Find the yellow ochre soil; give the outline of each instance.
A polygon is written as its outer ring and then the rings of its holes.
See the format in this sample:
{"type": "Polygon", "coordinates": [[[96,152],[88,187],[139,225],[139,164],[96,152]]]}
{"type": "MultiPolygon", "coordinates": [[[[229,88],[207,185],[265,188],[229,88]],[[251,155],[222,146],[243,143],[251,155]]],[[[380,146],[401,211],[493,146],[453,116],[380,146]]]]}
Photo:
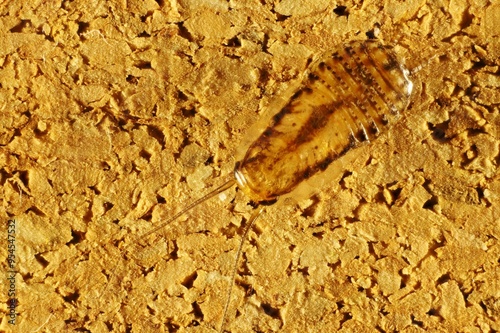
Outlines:
{"type": "Polygon", "coordinates": [[[238,244],[253,209],[245,195],[233,188],[209,200],[160,231],[137,242],[137,238],[229,178],[244,143],[252,140],[251,128],[299,80],[310,60],[348,41],[375,37],[393,49],[413,72],[414,93],[402,119],[379,138],[354,150],[332,165],[332,171],[311,195],[294,197],[267,208],[254,225],[244,243],[224,330],[235,332],[500,332],[500,23],[500,5],[489,1],[391,1],[269,0],[89,1],[15,1],[0,3],[0,167],[2,239],[0,250],[3,278],[8,274],[7,220],[15,220],[15,325],[9,324],[9,283],[1,283],[1,332],[215,332],[219,331],[238,244]]]}

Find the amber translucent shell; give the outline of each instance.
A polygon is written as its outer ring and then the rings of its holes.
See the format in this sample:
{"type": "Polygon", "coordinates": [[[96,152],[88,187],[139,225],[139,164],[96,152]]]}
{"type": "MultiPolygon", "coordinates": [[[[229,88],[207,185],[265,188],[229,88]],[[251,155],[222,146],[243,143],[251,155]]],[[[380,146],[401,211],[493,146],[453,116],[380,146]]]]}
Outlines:
{"type": "Polygon", "coordinates": [[[373,140],[388,128],[407,107],[412,90],[409,72],[396,57],[390,48],[374,41],[353,42],[325,55],[311,66],[300,87],[290,98],[283,108],[277,111],[264,131],[249,147],[244,158],[235,165],[235,176],[239,186],[251,199],[257,202],[271,201],[282,195],[289,193],[303,181],[324,170],[333,162],[361,142],[373,140]]]}

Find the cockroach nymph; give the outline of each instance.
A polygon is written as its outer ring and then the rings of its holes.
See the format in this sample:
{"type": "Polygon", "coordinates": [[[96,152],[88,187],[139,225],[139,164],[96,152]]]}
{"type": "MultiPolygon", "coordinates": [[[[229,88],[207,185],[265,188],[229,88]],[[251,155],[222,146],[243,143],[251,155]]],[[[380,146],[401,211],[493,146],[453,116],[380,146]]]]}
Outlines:
{"type": "Polygon", "coordinates": [[[163,228],[197,205],[235,185],[255,203],[256,207],[244,230],[237,252],[232,273],[232,283],[229,289],[225,306],[218,331],[223,333],[226,322],[234,280],[243,244],[252,225],[266,206],[274,203],[282,196],[288,194],[304,181],[326,170],[332,162],[341,157],[364,142],[371,142],[391,126],[408,106],[413,86],[410,76],[410,72],[394,54],[392,48],[374,40],[351,42],[325,54],[311,65],[299,87],[281,108],[277,109],[258,137],[251,143],[243,158],[236,163],[233,178],[201,198],[195,201],[154,229],[138,238],[143,238],[163,228]]]}

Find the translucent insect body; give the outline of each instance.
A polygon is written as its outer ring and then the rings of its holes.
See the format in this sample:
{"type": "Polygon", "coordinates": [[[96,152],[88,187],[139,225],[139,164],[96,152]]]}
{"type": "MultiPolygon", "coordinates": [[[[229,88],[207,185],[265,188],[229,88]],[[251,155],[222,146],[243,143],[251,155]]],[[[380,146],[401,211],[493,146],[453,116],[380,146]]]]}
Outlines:
{"type": "Polygon", "coordinates": [[[240,188],[255,202],[271,201],[291,191],[304,180],[327,168],[331,163],[361,142],[374,139],[407,107],[412,89],[412,83],[409,79],[409,71],[402,66],[388,48],[374,41],[352,43],[337,51],[329,53],[313,66],[301,86],[290,99],[287,105],[277,112],[268,126],[260,136],[249,148],[243,160],[236,164],[235,177],[240,188]]]}

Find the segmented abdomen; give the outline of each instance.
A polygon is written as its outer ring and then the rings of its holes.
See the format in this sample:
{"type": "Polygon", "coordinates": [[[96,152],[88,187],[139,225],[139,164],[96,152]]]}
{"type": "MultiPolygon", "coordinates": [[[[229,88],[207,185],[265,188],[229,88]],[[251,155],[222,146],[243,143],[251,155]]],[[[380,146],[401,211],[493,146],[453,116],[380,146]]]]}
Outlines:
{"type": "Polygon", "coordinates": [[[272,200],[279,196],[290,192],[302,181],[327,168],[329,164],[355,146],[357,142],[362,142],[376,138],[407,107],[412,88],[408,70],[400,63],[389,48],[373,41],[351,43],[325,56],[313,65],[303,83],[284,107],[275,114],[267,128],[249,148],[243,160],[237,163],[235,173],[239,185],[252,199],[258,202],[272,200]]]}

